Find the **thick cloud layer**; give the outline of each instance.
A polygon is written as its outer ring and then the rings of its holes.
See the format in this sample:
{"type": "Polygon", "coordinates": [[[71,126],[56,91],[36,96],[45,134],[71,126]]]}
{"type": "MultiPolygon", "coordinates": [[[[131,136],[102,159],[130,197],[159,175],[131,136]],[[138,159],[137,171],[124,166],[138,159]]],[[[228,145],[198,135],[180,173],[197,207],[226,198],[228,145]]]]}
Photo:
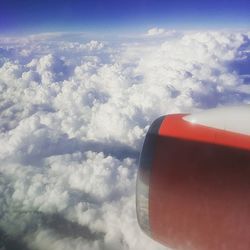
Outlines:
{"type": "Polygon", "coordinates": [[[128,39],[99,41],[93,40],[87,41],[82,34],[47,34],[32,36],[25,38],[0,37],[0,210],[0,249],[8,249],[9,245],[21,249],[134,249],[167,249],[150,240],[141,232],[137,224],[135,212],[135,181],[139,154],[145,134],[151,122],[159,115],[176,112],[190,112],[217,106],[250,102],[250,32],[186,32],[182,34],[153,27],[146,35],[128,39]]]}

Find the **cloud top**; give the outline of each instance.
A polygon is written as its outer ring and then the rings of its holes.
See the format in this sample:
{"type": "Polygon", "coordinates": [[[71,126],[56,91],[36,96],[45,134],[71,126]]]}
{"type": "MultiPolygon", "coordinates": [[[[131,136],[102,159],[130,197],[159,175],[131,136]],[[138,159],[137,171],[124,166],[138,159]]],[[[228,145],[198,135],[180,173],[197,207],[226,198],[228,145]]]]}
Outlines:
{"type": "Polygon", "coordinates": [[[146,34],[146,36],[150,37],[163,36],[173,36],[177,34],[178,33],[174,30],[167,30],[163,28],[154,27],[150,29],[149,29],[146,34]]]}
{"type": "MultiPolygon", "coordinates": [[[[250,103],[250,73],[249,69],[250,55],[250,45],[249,32],[206,32],[184,33],[168,37],[171,32],[154,27],[147,32],[150,41],[139,36],[129,41],[125,39],[119,42],[90,40],[83,43],[82,34],[74,35],[74,41],[68,40],[69,34],[50,34],[21,38],[10,39],[6,37],[0,38],[0,204],[0,234],[7,235],[28,249],[157,249],[165,249],[142,234],[137,224],[135,212],[135,182],[139,153],[147,130],[152,121],[160,115],[176,112],[189,112],[224,105],[250,103]]],[[[8,239],[7,239],[0,248],[6,246],[8,239]]]]}

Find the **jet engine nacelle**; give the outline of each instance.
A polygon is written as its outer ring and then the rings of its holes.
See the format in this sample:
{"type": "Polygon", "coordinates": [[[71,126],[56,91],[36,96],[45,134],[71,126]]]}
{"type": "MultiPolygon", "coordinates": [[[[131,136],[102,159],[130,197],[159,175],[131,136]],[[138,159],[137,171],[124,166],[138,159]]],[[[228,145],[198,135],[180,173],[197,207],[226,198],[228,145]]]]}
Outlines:
{"type": "Polygon", "coordinates": [[[245,250],[250,249],[250,105],[235,107],[214,109],[191,115],[177,114],[161,117],[152,124],[146,136],[141,155],[137,181],[137,192],[136,201],[138,222],[143,231],[152,238],[171,248],[179,250],[245,250]]]}

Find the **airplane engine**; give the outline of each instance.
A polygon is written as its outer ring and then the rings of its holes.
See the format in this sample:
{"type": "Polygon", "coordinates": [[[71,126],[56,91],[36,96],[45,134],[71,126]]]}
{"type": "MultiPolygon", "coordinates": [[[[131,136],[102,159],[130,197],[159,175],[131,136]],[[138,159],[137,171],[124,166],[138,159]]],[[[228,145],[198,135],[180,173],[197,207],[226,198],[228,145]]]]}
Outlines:
{"type": "Polygon", "coordinates": [[[175,250],[250,250],[250,105],[220,108],[205,111],[195,114],[176,114],[168,115],[158,118],[151,126],[146,136],[140,158],[140,164],[137,179],[136,204],[138,222],[142,230],[151,238],[175,250]]]}

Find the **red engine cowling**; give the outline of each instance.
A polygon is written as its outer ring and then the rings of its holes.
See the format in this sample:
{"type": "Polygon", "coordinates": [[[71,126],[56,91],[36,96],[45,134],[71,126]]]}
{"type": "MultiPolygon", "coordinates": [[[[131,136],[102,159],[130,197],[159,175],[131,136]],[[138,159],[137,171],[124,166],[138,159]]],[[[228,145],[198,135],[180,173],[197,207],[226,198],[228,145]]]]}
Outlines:
{"type": "Polygon", "coordinates": [[[242,106],[244,107],[228,108],[209,111],[196,115],[170,115],[157,119],[151,126],[147,134],[142,150],[137,180],[137,215],[140,226],[149,236],[171,248],[181,250],[250,250],[250,106],[242,106]]]}

